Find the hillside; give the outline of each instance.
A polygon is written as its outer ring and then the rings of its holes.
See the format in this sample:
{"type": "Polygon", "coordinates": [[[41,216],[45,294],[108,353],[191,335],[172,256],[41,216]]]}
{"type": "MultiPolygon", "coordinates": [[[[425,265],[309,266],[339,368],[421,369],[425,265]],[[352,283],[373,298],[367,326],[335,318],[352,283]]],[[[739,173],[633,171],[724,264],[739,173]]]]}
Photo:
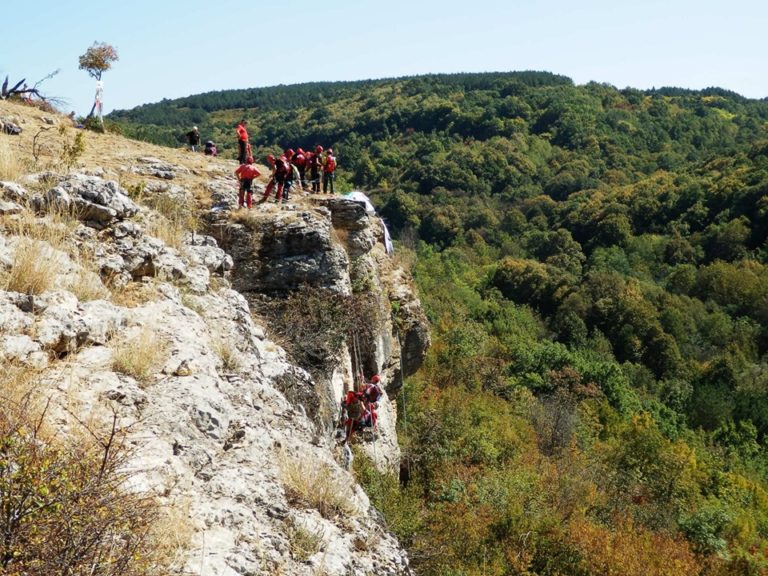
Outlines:
{"type": "Polygon", "coordinates": [[[238,211],[233,162],[73,128],[67,118],[16,103],[0,101],[0,122],[22,127],[20,136],[0,132],[0,503],[0,574],[45,575],[60,573],[105,575],[191,574],[228,576],[238,574],[412,574],[408,558],[349,469],[351,455],[338,444],[334,430],[343,394],[362,375],[380,374],[385,394],[379,403],[377,432],[353,436],[354,463],[390,474],[399,467],[395,400],[404,377],[418,369],[429,342],[426,323],[406,272],[385,252],[381,222],[354,201],[295,193],[290,205],[238,211]]]}
{"type": "Polygon", "coordinates": [[[125,132],[169,142],[191,118],[226,145],[235,119],[247,116],[259,152],[297,145],[332,144],[339,159],[342,185],[368,188],[402,244],[416,253],[414,272],[433,329],[434,344],[421,371],[409,383],[408,429],[403,431],[407,485],[379,482],[385,514],[423,574],[762,574],[768,567],[767,436],[768,432],[766,246],[765,206],[768,189],[768,102],[746,99],[724,89],[694,91],[672,88],[643,91],[594,83],[577,87],[567,79],[542,72],[418,77],[336,85],[280,87],[230,94],[194,96],[113,114],[125,132]],[[167,113],[168,123],[152,122],[167,113]]]}

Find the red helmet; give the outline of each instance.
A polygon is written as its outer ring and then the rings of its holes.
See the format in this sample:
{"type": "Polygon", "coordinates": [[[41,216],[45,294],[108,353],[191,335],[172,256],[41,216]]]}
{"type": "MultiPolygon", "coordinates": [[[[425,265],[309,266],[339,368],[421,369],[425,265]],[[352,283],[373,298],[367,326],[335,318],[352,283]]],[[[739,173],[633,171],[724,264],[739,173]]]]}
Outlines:
{"type": "Polygon", "coordinates": [[[321,145],[317,145],[315,150],[317,154],[323,152],[323,147],[321,145]]]}
{"type": "Polygon", "coordinates": [[[247,156],[245,160],[246,165],[247,164],[251,164],[254,162],[254,158],[251,156],[247,156]]]}
{"type": "Polygon", "coordinates": [[[377,374],[371,378],[371,383],[376,384],[378,384],[380,381],[380,376],[377,374]]]}
{"type": "Polygon", "coordinates": [[[298,154],[304,154],[304,152],[302,148],[298,148],[296,152],[298,154]]]}
{"type": "Polygon", "coordinates": [[[330,148],[328,148],[327,151],[328,154],[333,154],[333,150],[330,148]]]}
{"type": "Polygon", "coordinates": [[[290,159],[294,154],[294,150],[289,148],[290,149],[285,150],[285,152],[284,153],[286,157],[290,159]]]}
{"type": "Polygon", "coordinates": [[[266,158],[269,163],[274,163],[275,159],[273,155],[272,154],[268,154],[266,158]]]}

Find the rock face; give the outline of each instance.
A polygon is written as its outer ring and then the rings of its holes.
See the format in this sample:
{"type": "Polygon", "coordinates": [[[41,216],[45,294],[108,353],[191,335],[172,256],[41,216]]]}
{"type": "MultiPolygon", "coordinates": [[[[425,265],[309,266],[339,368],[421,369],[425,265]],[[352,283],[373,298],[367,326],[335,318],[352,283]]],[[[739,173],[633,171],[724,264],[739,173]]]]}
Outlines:
{"type": "MultiPolygon", "coordinates": [[[[211,213],[211,235],[187,234],[177,249],[147,234],[145,209],[133,203],[115,183],[82,174],[53,180],[47,191],[32,193],[18,184],[0,183],[0,200],[20,207],[36,207],[39,228],[49,227],[51,206],[69,206],[80,220],[66,241],[55,247],[58,263],[50,289],[34,295],[0,290],[0,359],[30,366],[41,373],[41,391],[54,400],[53,412],[64,433],[77,425],[67,415],[73,410],[96,421],[117,412],[121,426],[130,427],[136,447],[136,485],[155,492],[169,507],[183,512],[179,538],[189,541],[179,572],[215,576],[286,574],[291,575],[410,575],[407,557],[349,472],[338,463],[344,460],[329,432],[344,388],[350,386],[355,362],[369,375],[381,373],[388,395],[380,403],[380,433],[375,445],[360,444],[381,468],[396,469],[399,462],[393,398],[400,384],[400,365],[407,374],[417,368],[429,343],[426,322],[406,278],[382,250],[380,222],[341,198],[293,211],[264,211],[251,222],[223,219],[225,201],[211,213]],[[341,346],[327,374],[317,376],[292,363],[287,353],[268,337],[270,326],[254,319],[249,301],[261,294],[274,298],[302,285],[320,287],[340,294],[367,293],[375,304],[370,330],[361,335],[357,362],[350,341],[341,346]],[[118,359],[132,344],[147,340],[153,355],[146,375],[119,368],[118,359]],[[86,294],[76,281],[88,272],[98,285],[86,294]],[[398,334],[405,350],[401,359],[398,334]]],[[[11,271],[24,244],[20,237],[0,233],[0,268],[11,271]]],[[[145,170],[180,173],[180,168],[144,161],[145,170]]]]}

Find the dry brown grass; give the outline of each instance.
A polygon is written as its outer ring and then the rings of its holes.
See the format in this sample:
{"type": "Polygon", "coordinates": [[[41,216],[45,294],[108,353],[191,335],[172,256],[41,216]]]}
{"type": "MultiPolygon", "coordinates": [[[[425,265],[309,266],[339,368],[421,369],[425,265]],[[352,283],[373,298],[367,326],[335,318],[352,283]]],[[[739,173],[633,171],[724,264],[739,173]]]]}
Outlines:
{"type": "Polygon", "coordinates": [[[37,216],[30,207],[18,214],[0,217],[0,226],[8,235],[28,238],[44,242],[55,248],[69,253],[73,255],[78,251],[70,240],[80,223],[71,211],[60,207],[51,207],[43,216],[37,216]]]}
{"type": "Polygon", "coordinates": [[[147,225],[146,230],[148,234],[160,239],[167,245],[181,250],[186,232],[198,231],[200,227],[200,222],[197,216],[186,201],[163,194],[153,196],[143,196],[144,203],[158,213],[147,225]]]}
{"type": "Polygon", "coordinates": [[[344,480],[341,473],[336,473],[329,465],[323,464],[308,466],[305,459],[282,454],[278,459],[283,486],[289,502],[318,510],[322,516],[328,519],[333,519],[339,516],[353,516],[358,514],[357,507],[350,495],[352,490],[351,482],[344,480]]]}
{"type": "Polygon", "coordinates": [[[155,282],[135,282],[131,281],[124,285],[118,284],[107,279],[106,285],[111,295],[111,301],[118,306],[129,308],[134,308],[160,299],[161,295],[155,282]]]}
{"type": "Polygon", "coordinates": [[[237,372],[242,369],[242,365],[237,348],[232,344],[228,343],[222,336],[216,336],[211,339],[211,346],[214,351],[221,360],[224,369],[231,372],[237,372]]]}
{"type": "Polygon", "coordinates": [[[163,507],[159,512],[157,520],[151,528],[150,535],[150,540],[155,548],[153,551],[152,560],[154,567],[163,567],[163,574],[181,574],[187,559],[186,554],[193,536],[194,528],[190,519],[189,502],[179,502],[172,505],[163,507]]]}
{"type": "Polygon", "coordinates": [[[112,341],[112,350],[113,354],[112,363],[113,370],[132,377],[142,383],[147,384],[152,376],[160,366],[166,354],[166,344],[160,336],[148,327],[144,327],[139,333],[129,338],[112,341]]]}
{"type": "Polygon", "coordinates": [[[35,388],[39,372],[38,370],[25,365],[17,361],[10,361],[0,358],[3,364],[3,368],[0,372],[0,405],[19,404],[23,402],[29,402],[31,395],[35,388]]]}
{"type": "Polygon", "coordinates": [[[6,274],[3,284],[5,290],[36,295],[44,293],[52,288],[62,267],[61,256],[49,245],[40,241],[22,238],[16,248],[12,265],[10,269],[6,274]]]}
{"type": "Polygon", "coordinates": [[[27,163],[23,161],[21,156],[14,147],[6,138],[0,139],[0,180],[5,181],[17,181],[28,169],[27,163]]]}
{"type": "Polygon", "coordinates": [[[322,550],[325,537],[323,529],[312,530],[303,527],[296,522],[290,519],[285,523],[286,531],[290,545],[291,557],[298,562],[306,562],[314,555],[322,550]]]}
{"type": "Polygon", "coordinates": [[[98,274],[82,266],[78,271],[76,278],[66,288],[73,293],[81,301],[87,301],[104,299],[108,299],[111,294],[101,280],[98,274]]]}

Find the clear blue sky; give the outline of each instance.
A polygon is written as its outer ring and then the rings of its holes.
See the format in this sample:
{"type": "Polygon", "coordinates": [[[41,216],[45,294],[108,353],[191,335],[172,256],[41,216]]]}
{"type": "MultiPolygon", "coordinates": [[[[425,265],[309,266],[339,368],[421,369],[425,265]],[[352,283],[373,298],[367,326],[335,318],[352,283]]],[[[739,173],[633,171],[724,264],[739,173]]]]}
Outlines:
{"type": "Polygon", "coordinates": [[[723,87],[753,98],[768,98],[768,32],[768,0],[467,0],[460,2],[453,0],[285,0],[271,3],[243,0],[100,0],[1,0],[0,75],[15,80],[25,76],[30,84],[58,68],[62,72],[41,86],[44,93],[66,99],[65,111],[89,112],[96,82],[78,68],[78,57],[95,41],[104,41],[118,48],[120,59],[105,76],[105,111],[214,90],[267,86],[326,80],[354,80],[440,72],[545,70],[571,77],[578,85],[593,81],[640,88],[679,86],[687,88],[723,87]]]}

